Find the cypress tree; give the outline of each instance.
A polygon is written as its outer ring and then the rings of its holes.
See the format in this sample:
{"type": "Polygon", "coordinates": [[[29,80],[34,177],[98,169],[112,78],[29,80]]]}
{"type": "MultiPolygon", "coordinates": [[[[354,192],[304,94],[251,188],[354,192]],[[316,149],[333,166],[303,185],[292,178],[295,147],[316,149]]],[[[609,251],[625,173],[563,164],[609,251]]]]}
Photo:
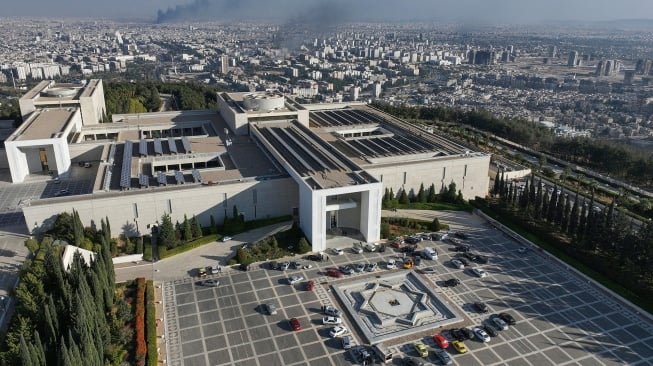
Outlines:
{"type": "Polygon", "coordinates": [[[504,179],[504,175],[503,171],[501,172],[499,188],[499,193],[498,191],[499,196],[504,196],[506,192],[505,191],[505,185],[506,183],[504,179]]]}
{"type": "Polygon", "coordinates": [[[558,202],[557,185],[555,185],[550,197],[547,209],[547,221],[551,223],[553,223],[555,220],[557,209],[558,202]]]}
{"type": "Polygon", "coordinates": [[[583,200],[579,221],[579,223],[577,231],[577,235],[580,239],[584,238],[587,225],[587,204],[583,198],[583,200]]]}
{"type": "Polygon", "coordinates": [[[498,170],[494,180],[494,183],[492,191],[493,195],[498,195],[500,190],[500,171],[498,170]]]}
{"type": "Polygon", "coordinates": [[[186,214],[184,215],[183,230],[183,237],[185,242],[187,242],[191,241],[193,237],[192,232],[192,228],[186,214]]]}
{"type": "Polygon", "coordinates": [[[198,219],[194,214],[191,221],[193,228],[193,237],[196,238],[202,237],[203,234],[201,225],[200,224],[198,219]]]}
{"type": "Polygon", "coordinates": [[[24,366],[32,366],[36,365],[32,360],[30,350],[24,337],[22,333],[20,336],[20,350],[21,364],[24,366]]]}
{"type": "Polygon", "coordinates": [[[427,202],[427,199],[423,183],[421,183],[420,186],[417,196],[417,198],[418,202],[423,203],[427,202]]]}
{"type": "Polygon", "coordinates": [[[432,183],[429,188],[427,200],[427,202],[432,203],[436,202],[437,198],[434,184],[432,183]]]}
{"type": "Polygon", "coordinates": [[[401,204],[405,204],[409,203],[409,199],[408,197],[405,189],[402,189],[399,199],[399,203],[401,204]]]}
{"type": "Polygon", "coordinates": [[[570,219],[571,211],[571,201],[569,195],[565,195],[565,199],[564,208],[561,210],[562,214],[559,221],[560,226],[563,233],[566,233],[568,228],[570,219]]]}

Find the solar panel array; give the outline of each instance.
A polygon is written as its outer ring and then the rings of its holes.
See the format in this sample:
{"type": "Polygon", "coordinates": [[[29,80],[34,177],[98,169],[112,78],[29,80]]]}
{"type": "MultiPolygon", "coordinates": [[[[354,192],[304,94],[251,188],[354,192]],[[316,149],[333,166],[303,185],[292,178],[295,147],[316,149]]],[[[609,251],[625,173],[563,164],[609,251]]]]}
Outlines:
{"type": "Polygon", "coordinates": [[[160,185],[167,185],[167,177],[165,173],[160,171],[158,172],[157,173],[157,181],[159,184],[160,185]]]}
{"type": "Polygon", "coordinates": [[[192,151],[191,145],[187,136],[182,136],[181,140],[182,140],[183,147],[186,153],[191,153],[192,151]]]}
{"type": "Polygon", "coordinates": [[[176,171],[175,174],[175,178],[177,182],[177,184],[181,184],[185,183],[185,181],[184,177],[183,172],[179,171],[176,171]]]}
{"type": "Polygon", "coordinates": [[[178,153],[176,143],[174,138],[172,137],[168,137],[167,141],[168,141],[169,148],[171,153],[177,154],[178,153]]]}
{"type": "Polygon", "coordinates": [[[154,150],[156,155],[163,155],[163,151],[162,147],[161,140],[160,138],[155,138],[154,141],[154,150]]]}
{"type": "Polygon", "coordinates": [[[352,109],[347,109],[345,110],[337,110],[314,112],[310,112],[310,121],[311,125],[319,127],[348,126],[362,124],[377,124],[382,122],[383,120],[374,114],[364,111],[352,109]]]}
{"type": "Polygon", "coordinates": [[[141,187],[149,187],[149,176],[145,174],[141,173],[140,175],[139,173],[139,183],[141,187]]]}
{"type": "Polygon", "coordinates": [[[198,183],[202,181],[202,179],[200,171],[196,169],[193,169],[192,171],[192,175],[196,183],[198,183]]]}
{"type": "Polygon", "coordinates": [[[131,161],[133,150],[133,143],[130,141],[125,141],[124,146],[122,166],[120,180],[120,184],[121,188],[125,189],[129,189],[131,186],[131,161]]]}
{"type": "Polygon", "coordinates": [[[147,145],[147,141],[144,139],[140,139],[139,144],[139,155],[142,156],[147,157],[148,153],[147,145]]]}

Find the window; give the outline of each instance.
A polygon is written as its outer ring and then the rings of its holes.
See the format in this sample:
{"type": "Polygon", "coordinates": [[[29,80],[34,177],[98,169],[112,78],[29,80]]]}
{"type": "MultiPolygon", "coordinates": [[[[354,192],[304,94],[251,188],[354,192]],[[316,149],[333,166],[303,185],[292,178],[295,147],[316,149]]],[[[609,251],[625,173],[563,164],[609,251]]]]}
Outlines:
{"type": "Polygon", "coordinates": [[[380,182],[383,182],[383,176],[381,173],[380,178],[380,182]]]}
{"type": "Polygon", "coordinates": [[[403,183],[405,186],[407,179],[407,174],[405,171],[403,174],[403,183]]]}
{"type": "Polygon", "coordinates": [[[446,167],[443,167],[443,171],[442,178],[444,180],[446,176],[446,167]]]}
{"type": "Polygon", "coordinates": [[[253,204],[256,205],[257,203],[257,190],[255,189],[252,190],[253,198],[253,204]]]}
{"type": "Polygon", "coordinates": [[[139,216],[138,211],[138,207],[136,202],[135,204],[134,202],[133,207],[134,218],[138,218],[139,216]]]}
{"type": "Polygon", "coordinates": [[[466,177],[467,173],[467,166],[465,163],[464,168],[464,172],[463,177],[466,177]]]}
{"type": "Polygon", "coordinates": [[[171,214],[172,212],[172,208],[171,199],[168,199],[167,202],[168,209],[168,213],[171,214]]]}

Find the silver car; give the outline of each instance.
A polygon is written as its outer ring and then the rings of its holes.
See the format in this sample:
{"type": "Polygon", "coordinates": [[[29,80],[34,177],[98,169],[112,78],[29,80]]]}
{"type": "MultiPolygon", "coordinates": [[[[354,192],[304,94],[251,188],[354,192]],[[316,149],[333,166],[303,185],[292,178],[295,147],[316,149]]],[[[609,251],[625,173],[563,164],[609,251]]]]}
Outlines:
{"type": "Polygon", "coordinates": [[[271,303],[269,303],[265,305],[267,312],[270,315],[276,315],[277,313],[277,309],[275,305],[271,303]]]}

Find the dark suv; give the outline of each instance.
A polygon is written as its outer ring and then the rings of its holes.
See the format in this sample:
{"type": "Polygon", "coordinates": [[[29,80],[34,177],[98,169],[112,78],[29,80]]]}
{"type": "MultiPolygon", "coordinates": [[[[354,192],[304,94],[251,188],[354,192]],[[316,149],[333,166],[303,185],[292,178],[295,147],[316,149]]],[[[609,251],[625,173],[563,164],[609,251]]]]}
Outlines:
{"type": "Polygon", "coordinates": [[[483,302],[475,302],[474,305],[475,308],[478,312],[483,313],[487,313],[489,310],[487,305],[483,302]]]}
{"type": "Polygon", "coordinates": [[[446,287],[454,287],[460,284],[460,282],[459,280],[455,278],[451,278],[451,279],[446,280],[444,284],[445,284],[446,287]]]}
{"type": "Polygon", "coordinates": [[[500,313],[498,316],[507,323],[512,326],[512,325],[516,325],[516,321],[513,316],[507,313],[500,313]]]}

